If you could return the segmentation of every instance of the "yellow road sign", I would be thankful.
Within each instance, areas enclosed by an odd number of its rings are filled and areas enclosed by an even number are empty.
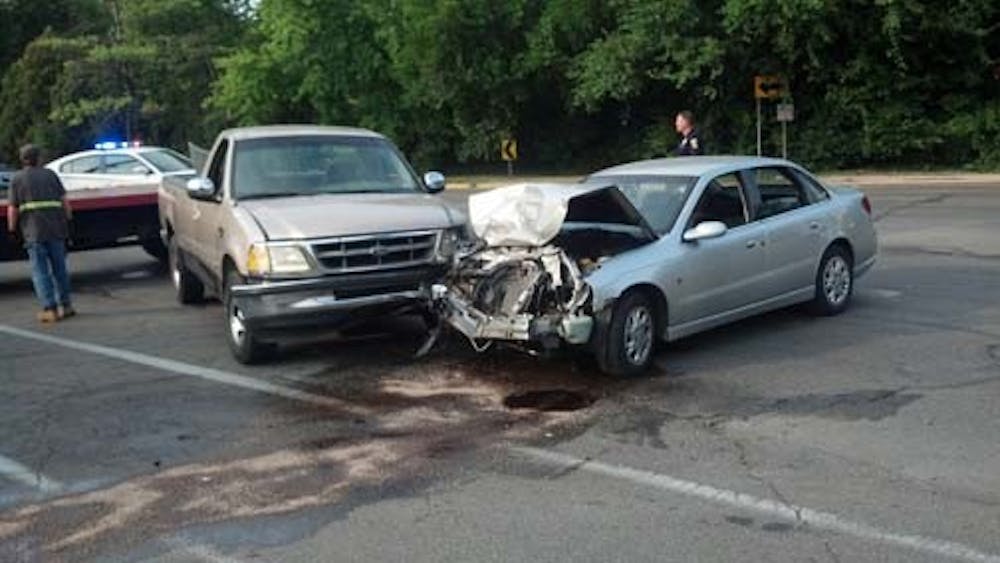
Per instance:
[[[517,139],[503,139],[501,142],[500,152],[502,160],[510,162],[518,159]]]
[[[776,75],[759,75],[754,77],[754,95],[756,99],[764,99],[771,100],[781,98],[785,96],[787,92],[787,83],[784,77]]]

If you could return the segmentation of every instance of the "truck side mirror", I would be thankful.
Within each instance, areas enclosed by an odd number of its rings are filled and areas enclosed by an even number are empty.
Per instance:
[[[214,183],[211,179],[204,177],[196,177],[187,181],[186,186],[188,195],[193,199],[204,200],[208,200],[213,198],[215,194],[215,187]]]
[[[442,173],[435,171],[429,171],[424,176],[424,182],[427,188],[430,193],[439,193],[445,189],[446,179]]]

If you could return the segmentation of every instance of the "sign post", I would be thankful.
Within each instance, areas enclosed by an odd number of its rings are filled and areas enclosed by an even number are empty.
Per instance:
[[[507,176],[513,176],[513,164],[518,158],[518,148],[516,139],[502,139],[500,149],[501,159],[507,163]]]
[[[794,105],[790,103],[777,104],[776,111],[777,120],[782,124],[782,157],[786,159],[788,158],[787,147],[787,123],[794,121]]]
[[[762,100],[777,100],[787,95],[787,83],[783,76],[773,75],[758,75],[754,77],[754,95],[756,102],[757,124],[757,155],[762,157]]]

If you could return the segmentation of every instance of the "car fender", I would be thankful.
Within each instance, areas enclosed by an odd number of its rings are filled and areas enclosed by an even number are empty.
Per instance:
[[[223,242],[223,263],[218,265],[220,279],[224,272],[224,263],[227,259],[231,261],[242,276],[248,277],[247,261],[248,251],[252,244],[258,244],[266,242],[267,238],[265,233],[251,213],[245,208],[236,205],[229,208],[223,223],[225,238]]]

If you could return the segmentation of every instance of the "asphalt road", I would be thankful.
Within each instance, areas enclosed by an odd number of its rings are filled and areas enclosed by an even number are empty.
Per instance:
[[[1000,561],[1000,186],[940,185],[870,188],[882,244],[879,265],[859,282],[853,308],[841,317],[817,319],[795,310],[777,312],[663,347],[650,376],[624,382],[599,375],[587,360],[534,358],[504,349],[477,356],[458,338],[447,339],[426,359],[411,358],[422,339],[418,321],[396,321],[293,346],[275,363],[250,369],[236,364],[226,350],[219,304],[179,307],[164,274],[138,249],[72,255],[79,317],[52,327],[37,326],[26,264],[0,264],[0,561],[650,561]]]

